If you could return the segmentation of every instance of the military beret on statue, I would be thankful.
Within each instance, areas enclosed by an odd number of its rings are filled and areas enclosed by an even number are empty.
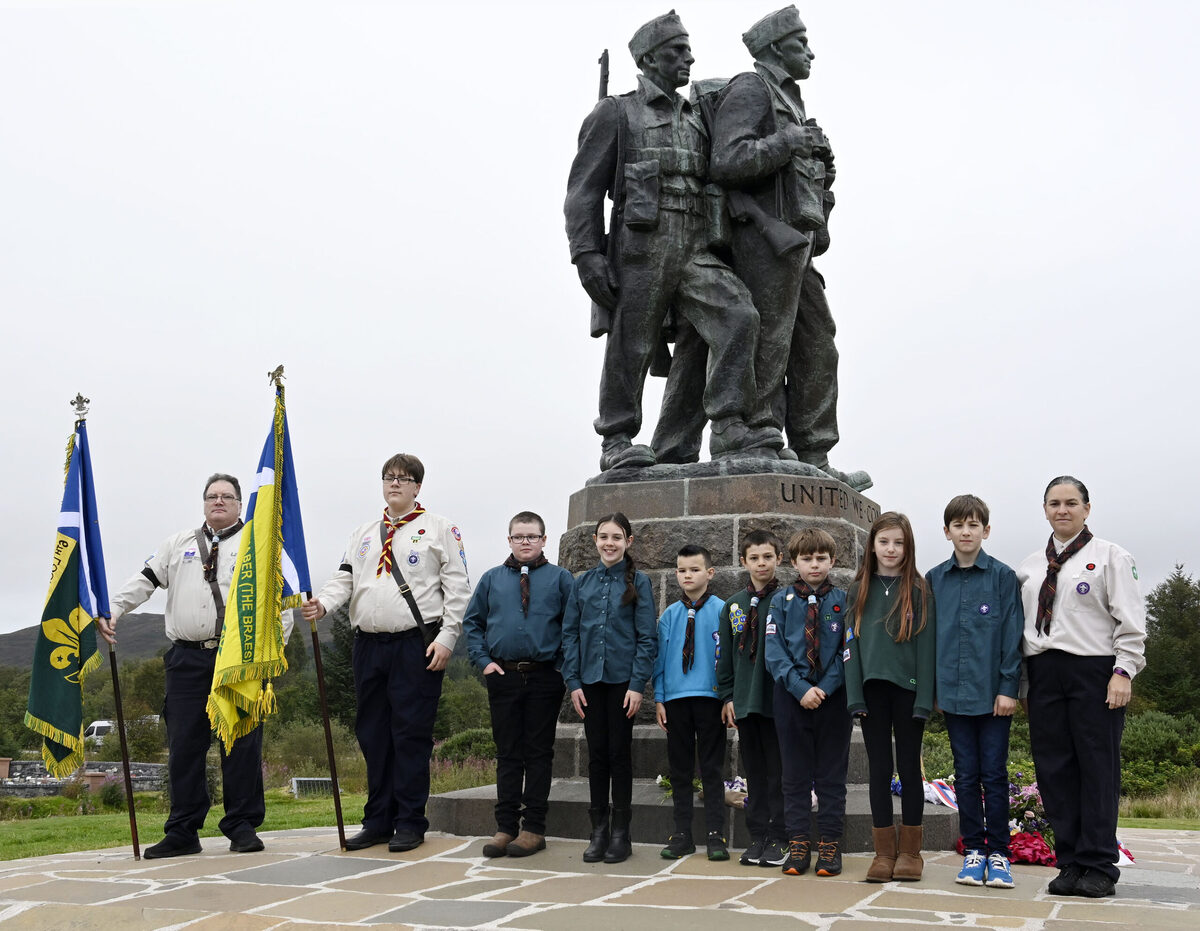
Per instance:
[[[769,45],[792,34],[806,29],[794,4],[768,15],[752,26],[742,37],[744,43],[752,55],[756,56]]]
[[[642,25],[636,32],[628,45],[635,63],[640,63],[641,58],[666,42],[681,36],[687,37],[688,34],[679,17],[673,10]]]

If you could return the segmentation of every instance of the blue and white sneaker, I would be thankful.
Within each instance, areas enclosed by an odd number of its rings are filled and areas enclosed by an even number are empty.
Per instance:
[[[987,876],[986,885],[990,887],[1009,889],[1015,887],[1008,858],[998,853],[993,853],[988,857],[987,866]]]
[[[965,885],[980,886],[984,885],[985,867],[985,859],[982,852],[976,849],[967,849],[965,853],[963,866],[956,878],[956,883]]]

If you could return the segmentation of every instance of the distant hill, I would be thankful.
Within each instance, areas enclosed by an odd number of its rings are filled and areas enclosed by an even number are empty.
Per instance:
[[[122,617],[118,624],[117,656],[119,661],[149,659],[163,654],[170,645],[164,633],[164,619],[162,614],[148,613],[134,613]],[[34,625],[17,631],[0,635],[0,666],[27,668],[31,662],[38,634],[38,626]],[[107,645],[100,641],[101,652],[107,657]]]

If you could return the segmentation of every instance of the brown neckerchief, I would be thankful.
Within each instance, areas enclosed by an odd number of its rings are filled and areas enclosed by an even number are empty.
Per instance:
[[[549,563],[543,552],[537,558],[527,563],[520,563],[514,555],[510,555],[505,561],[503,565],[520,573],[519,580],[522,610],[524,614],[528,614],[530,599],[530,591],[529,572]]]
[[[1060,554],[1056,552],[1053,533],[1049,538],[1046,549],[1046,556],[1048,564],[1046,575],[1039,590],[1036,621],[1036,629],[1038,636],[1047,635],[1050,627],[1053,604],[1055,598],[1057,577],[1060,570],[1067,561],[1084,547],[1093,537],[1086,524],[1080,533]]]

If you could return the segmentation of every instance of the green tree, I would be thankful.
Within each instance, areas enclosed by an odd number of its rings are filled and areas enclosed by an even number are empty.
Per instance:
[[[1193,714],[1200,718],[1200,583],[1184,573],[1182,565],[1177,564],[1172,574],[1152,590],[1147,599],[1147,621],[1146,668],[1136,679],[1136,690],[1145,701],[1157,710],[1173,715]]]
[[[331,640],[323,645],[322,655],[330,717],[353,731],[356,709],[352,660],[353,642],[353,631],[350,624],[348,612],[344,606],[329,614]]]

